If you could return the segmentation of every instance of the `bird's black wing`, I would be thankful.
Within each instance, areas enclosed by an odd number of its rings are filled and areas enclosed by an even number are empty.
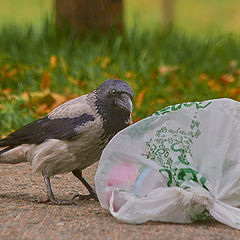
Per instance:
[[[12,133],[5,138],[0,141],[0,147],[5,146],[17,146],[23,144],[38,144],[48,139],[69,139],[76,136],[79,132],[75,129],[85,124],[90,121],[94,121],[94,116],[85,113],[77,117],[71,118],[61,118],[51,119],[47,117],[42,118],[26,125]]]

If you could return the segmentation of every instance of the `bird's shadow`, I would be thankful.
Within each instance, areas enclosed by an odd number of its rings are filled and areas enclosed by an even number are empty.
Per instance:
[[[42,197],[40,196],[35,194],[21,193],[1,193],[0,196],[0,203],[4,202],[6,208],[6,202],[9,203],[9,207],[14,210],[16,208],[12,208],[14,203],[17,209],[19,205],[23,205],[27,207],[34,207],[39,206],[40,209],[44,209],[50,207],[50,206],[54,207],[58,207],[77,208],[86,207],[91,210],[92,209],[99,209],[96,211],[97,210],[92,210],[96,215],[100,215],[99,214],[103,217],[111,217],[111,214],[107,211],[101,208],[100,203],[92,199],[90,200],[75,200],[75,201],[77,205],[76,206],[72,205],[58,205],[51,203],[39,203],[38,200]],[[197,222],[191,224],[192,228],[197,228],[201,227],[204,229],[219,228],[228,227],[221,224],[211,217],[208,217],[205,221]],[[159,224],[169,226],[169,224],[173,226],[186,226],[187,224],[174,223],[168,223],[156,221],[149,221],[139,225],[149,225],[154,226],[158,226]],[[113,218],[114,219],[112,220],[121,225],[130,225],[127,223],[125,223]],[[68,196],[69,200],[71,200],[72,199]]]
[[[35,194],[21,193],[0,193],[0,202],[4,202],[6,203],[6,201],[10,203],[11,201],[11,203],[15,202],[16,204],[33,205],[31,204],[38,205],[48,205],[63,206],[67,206],[78,207],[84,205],[86,206],[99,204],[98,202],[92,199],[88,200],[74,200],[74,201],[76,204],[76,206],[72,205],[57,205],[51,202],[43,203],[45,202],[41,202],[47,198]],[[64,200],[72,200],[71,196],[67,196]],[[58,198],[59,200],[63,200],[62,198]]]
[[[161,225],[164,226],[169,227],[169,225],[178,227],[178,232],[181,232],[181,226],[184,227],[189,225],[190,227],[190,224],[192,228],[196,228],[197,229],[200,227],[204,229],[208,229],[215,228],[213,229],[220,228],[224,228],[222,227],[228,228],[230,228],[229,227],[220,223],[214,219],[210,217],[204,221],[198,221],[191,223],[178,223],[170,222],[152,221],[145,222],[141,224],[138,225],[140,226],[144,225],[145,226],[149,225],[152,226],[157,226]],[[122,222],[118,220],[115,220],[121,225],[128,225],[128,223]]]

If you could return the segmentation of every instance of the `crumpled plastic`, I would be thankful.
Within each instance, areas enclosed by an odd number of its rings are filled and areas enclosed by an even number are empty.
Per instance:
[[[225,98],[198,102],[192,102],[174,105],[165,108],[119,132],[109,143],[102,154],[95,178],[96,190],[101,206],[109,211],[116,218],[124,222],[138,224],[151,220],[156,221],[180,223],[189,223],[199,220],[204,220],[208,214],[220,222],[240,230],[240,181],[240,102]]]

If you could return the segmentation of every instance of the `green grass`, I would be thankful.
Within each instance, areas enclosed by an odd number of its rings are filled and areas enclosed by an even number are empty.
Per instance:
[[[240,40],[238,36],[230,35],[221,35],[210,38],[201,39],[187,35],[174,29],[161,32],[155,31],[139,33],[137,29],[128,31],[123,37],[113,32],[100,36],[88,35],[79,39],[73,32],[57,33],[52,24],[46,21],[45,25],[36,32],[30,27],[19,28],[19,26],[3,28],[0,32],[0,117],[1,124],[0,134],[5,134],[45,114],[58,102],[52,94],[57,93],[68,99],[74,96],[90,92],[106,79],[111,77],[125,79],[131,86],[135,94],[133,120],[141,119],[166,106],[180,102],[197,101],[221,97],[231,97],[239,100],[240,86],[240,65],[238,61],[240,57]],[[52,55],[58,65],[49,62]],[[29,100],[24,97],[26,93],[31,93]],[[50,91],[46,91],[49,84]],[[42,95],[36,97],[35,93]]]

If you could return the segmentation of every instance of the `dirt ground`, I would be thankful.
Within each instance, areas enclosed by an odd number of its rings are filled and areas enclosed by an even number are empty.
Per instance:
[[[125,239],[171,239],[198,240],[202,239],[213,240],[240,240],[240,232],[213,220],[209,220],[203,223],[187,224],[172,224],[156,222],[150,222],[139,225],[131,225],[120,222],[111,216],[106,210],[102,209],[98,202],[93,200],[87,201],[76,201],[78,206],[57,206],[49,204],[41,204],[36,202],[37,199],[42,199],[46,196],[46,191],[42,177],[31,173],[30,165],[26,163],[18,165],[0,165],[0,239],[5,240],[32,239],[37,240],[52,239],[56,240],[63,239]],[[71,173],[63,175],[58,175],[52,179],[52,185],[56,198],[61,199],[71,199],[76,192],[87,193],[84,188],[80,183]],[[94,176],[97,166],[96,164],[83,171],[83,174],[90,184],[94,185]]]

